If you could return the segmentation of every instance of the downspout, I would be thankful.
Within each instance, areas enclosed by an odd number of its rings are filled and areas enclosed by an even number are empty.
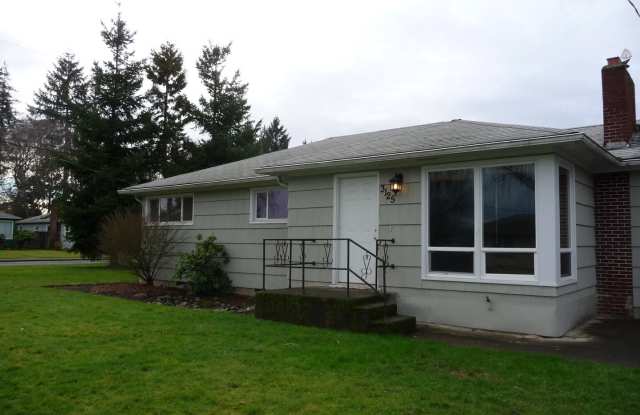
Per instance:
[[[276,183],[281,187],[288,187],[288,183],[283,180],[281,176],[275,176],[276,180]]]

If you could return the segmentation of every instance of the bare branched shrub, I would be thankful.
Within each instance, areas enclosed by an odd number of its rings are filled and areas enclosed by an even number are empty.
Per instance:
[[[120,266],[131,267],[132,260],[139,254],[142,241],[143,220],[139,212],[131,211],[118,211],[108,216],[102,223],[100,237],[100,251],[109,256],[111,265]]]
[[[150,224],[144,226],[142,234],[142,239],[139,252],[133,259],[132,264],[133,268],[141,279],[147,284],[152,285],[157,278],[160,271],[163,266],[169,259],[174,250],[175,245],[178,241],[177,236],[177,230],[156,224]]]
[[[140,214],[134,211],[116,212],[105,219],[102,225],[100,240],[100,250],[110,257],[111,264],[131,268],[147,284],[152,285],[157,279],[160,271],[173,252],[175,244],[178,242],[176,230],[169,227],[156,224],[145,224]]]

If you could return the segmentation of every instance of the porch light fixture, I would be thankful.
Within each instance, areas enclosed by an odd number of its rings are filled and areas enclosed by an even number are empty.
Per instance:
[[[389,183],[380,185],[380,191],[390,203],[394,203],[396,201],[396,197],[398,193],[404,190],[403,177],[402,173],[396,173],[389,181]]]

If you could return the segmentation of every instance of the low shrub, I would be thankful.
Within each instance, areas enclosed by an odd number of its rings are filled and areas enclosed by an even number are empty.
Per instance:
[[[35,238],[35,233],[27,230],[19,229],[14,230],[14,239],[17,249],[23,249],[26,244]]]
[[[210,237],[196,244],[195,250],[191,253],[182,254],[179,259],[175,278],[177,281],[190,283],[191,287],[195,294],[200,295],[211,295],[222,294],[230,292],[232,288],[231,282],[224,268],[229,261],[229,257],[223,245],[216,243],[216,238],[213,236]]]

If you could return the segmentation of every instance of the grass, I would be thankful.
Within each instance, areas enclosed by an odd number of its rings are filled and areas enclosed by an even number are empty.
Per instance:
[[[12,250],[0,250],[0,260],[21,260],[44,259],[79,259],[80,257],[79,253],[60,250],[34,249]]]
[[[121,281],[134,281],[130,274],[98,266],[0,267],[0,414],[24,414],[370,414],[625,414],[640,413],[640,370],[533,354],[455,347],[410,338],[344,333],[256,320],[252,317],[209,310],[183,309],[42,287],[51,284]]]

